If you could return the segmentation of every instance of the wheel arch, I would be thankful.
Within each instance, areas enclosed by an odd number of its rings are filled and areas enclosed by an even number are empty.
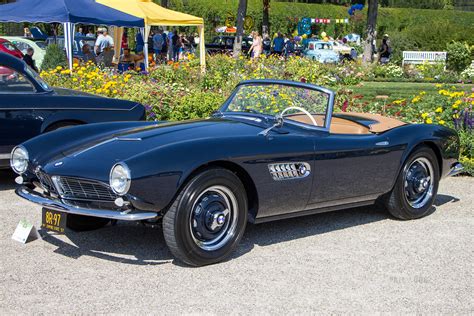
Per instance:
[[[171,205],[184,187],[192,178],[201,172],[207,169],[215,167],[219,167],[230,171],[234,173],[240,180],[244,186],[246,192],[248,204],[248,213],[249,217],[248,220],[253,223],[255,219],[258,212],[258,195],[256,187],[254,181],[246,170],[237,164],[233,162],[224,160],[216,160],[199,166],[189,173],[179,187],[176,194],[173,198],[169,205]],[[168,209],[169,207],[165,208]]]
[[[41,133],[49,132],[50,131],[54,130],[54,128],[53,127],[61,124],[65,124],[67,123],[71,124],[80,125],[87,124],[87,122],[75,119],[62,119],[64,120],[59,120],[50,122],[49,121],[47,125],[45,124],[42,128]]]

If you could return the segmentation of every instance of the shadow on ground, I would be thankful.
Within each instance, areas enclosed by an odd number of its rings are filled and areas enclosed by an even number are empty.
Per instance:
[[[15,180],[15,175],[13,171],[7,170],[0,170],[0,191],[12,190],[13,189],[16,187]]]
[[[66,234],[72,244],[50,233],[42,232],[45,241],[58,247],[54,252],[72,258],[77,258],[81,256],[92,256],[100,259],[129,264],[142,265],[157,265],[172,261],[173,257],[166,246],[160,225],[150,226],[145,226],[140,223],[120,222],[116,226],[110,225],[100,230],[79,233],[70,231]],[[390,219],[390,215],[382,208],[376,205],[349,209],[345,210],[271,222],[258,225],[248,224],[244,237],[239,246],[230,259],[238,257],[253,250],[254,245],[265,246],[306,237],[349,228],[379,221]],[[460,201],[457,198],[445,195],[438,195],[434,205],[439,206],[447,203]],[[176,265],[181,265],[181,262],[173,261]]]

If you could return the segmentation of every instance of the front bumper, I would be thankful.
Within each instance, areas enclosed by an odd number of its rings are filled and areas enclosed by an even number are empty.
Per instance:
[[[457,162],[451,166],[450,173],[449,171],[448,176],[453,176],[462,173],[464,170],[464,168],[461,163]]]
[[[24,186],[21,186],[15,190],[17,195],[29,201],[47,208],[70,214],[82,215],[87,216],[104,218],[120,220],[133,221],[152,219],[156,218],[159,215],[155,212],[147,212],[132,210],[119,211],[117,210],[110,210],[92,209],[71,205],[66,202],[51,197],[35,191]]]

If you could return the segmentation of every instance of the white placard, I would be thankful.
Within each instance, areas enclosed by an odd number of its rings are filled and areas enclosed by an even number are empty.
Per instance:
[[[22,219],[18,224],[12,236],[12,239],[22,243],[25,244],[28,240],[29,237],[32,237],[31,241],[32,240],[39,238],[41,238],[37,230],[33,225],[29,223],[24,219]]]

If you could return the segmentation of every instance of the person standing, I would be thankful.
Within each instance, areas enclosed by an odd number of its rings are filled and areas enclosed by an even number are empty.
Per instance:
[[[278,55],[281,56],[283,51],[284,43],[284,39],[281,32],[278,32],[278,34],[273,41],[273,53]]]
[[[34,71],[38,73],[39,72],[38,67],[37,69],[34,59],[33,61],[34,49],[30,47],[27,49],[27,53],[24,55],[23,59],[27,65],[31,67]]]
[[[136,34],[135,39],[136,45],[135,52],[138,54],[142,52],[143,52],[144,46],[144,42],[143,37],[140,31],[139,30]]]
[[[174,59],[174,53],[173,49],[174,49],[172,40],[174,36],[174,32],[173,31],[169,31],[167,37],[168,55],[168,61],[173,61]]]
[[[258,31],[254,31],[251,35],[253,39],[253,42],[249,50],[249,54],[253,53],[251,58],[254,59],[258,59],[260,56],[263,50],[263,40],[261,36],[259,35]]]
[[[179,35],[178,35],[176,31],[175,34],[173,34],[171,41],[173,48],[173,61],[178,62],[179,60],[179,56],[181,45],[182,43]]]
[[[161,56],[163,48],[163,42],[164,42],[162,34],[162,30],[158,30],[158,31],[154,33],[153,40],[153,48],[155,56],[155,61],[158,62],[161,60]]]
[[[389,62],[391,53],[391,49],[389,45],[388,39],[388,35],[384,35],[382,42],[381,49],[380,47],[379,61],[381,64],[385,64]]]

